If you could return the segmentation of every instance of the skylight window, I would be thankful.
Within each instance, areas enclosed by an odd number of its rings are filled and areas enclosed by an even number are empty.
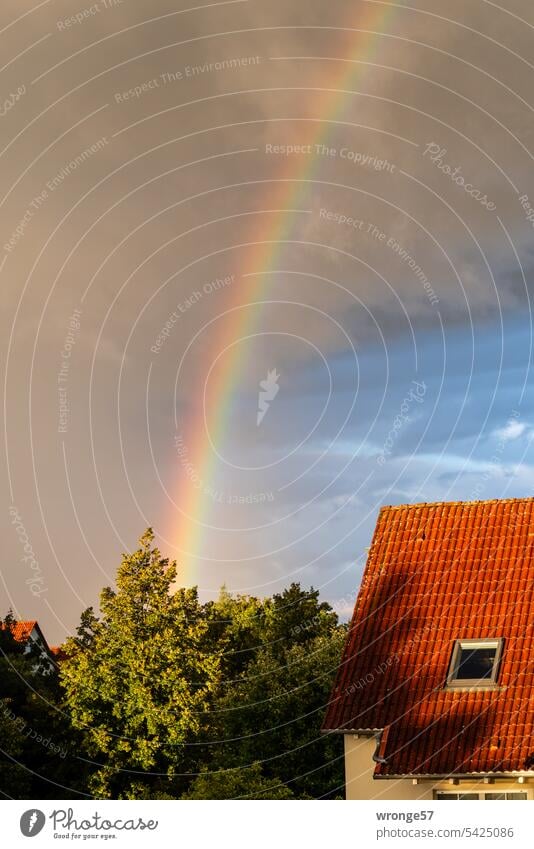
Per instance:
[[[496,683],[500,658],[502,651],[503,639],[477,639],[456,640],[453,651],[447,683],[450,686],[463,686],[474,687],[492,685]]]

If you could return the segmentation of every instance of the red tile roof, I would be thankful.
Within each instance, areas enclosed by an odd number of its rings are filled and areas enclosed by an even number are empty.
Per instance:
[[[323,730],[358,731],[383,729],[374,776],[386,778],[397,775],[463,775],[534,770],[534,498],[523,499],[408,505],[381,509]],[[444,687],[456,638],[505,638],[496,689],[455,691]]]
[[[25,643],[29,640],[34,630],[37,636],[37,640],[46,653],[58,662],[64,658],[59,656],[63,651],[59,648],[55,650],[50,649],[37,621],[31,620],[29,621],[14,621],[11,631],[15,640]],[[0,627],[5,628],[3,622]]]
[[[14,638],[18,641],[23,642],[28,640],[37,623],[36,619],[32,621],[15,621],[11,630]]]

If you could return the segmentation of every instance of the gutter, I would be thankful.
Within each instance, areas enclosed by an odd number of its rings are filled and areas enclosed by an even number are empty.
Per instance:
[[[534,778],[534,771],[526,772],[521,772],[517,772],[501,773],[485,772],[466,774],[455,773],[451,774],[417,774],[411,773],[383,775],[373,775],[373,780],[390,780],[411,779],[441,781],[452,779],[475,781],[479,781],[484,778],[499,779],[516,779],[521,777],[528,778]]]
[[[372,759],[375,763],[382,764],[387,764],[387,759],[385,756],[385,751],[389,734],[390,727],[389,725],[376,735],[377,745],[374,753]]]

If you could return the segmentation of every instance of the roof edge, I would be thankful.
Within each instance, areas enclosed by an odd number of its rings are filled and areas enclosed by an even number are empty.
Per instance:
[[[331,729],[322,727],[320,733],[323,734],[348,734],[366,736],[372,736],[381,733],[383,730],[383,728],[367,728],[353,729],[333,728]]]
[[[453,505],[466,506],[485,504],[501,504],[505,503],[530,502],[534,502],[534,497],[523,497],[511,498],[505,499],[501,498],[487,499],[471,500],[419,502],[406,503],[395,505],[383,505],[379,512],[390,510],[407,509],[413,508],[413,509],[425,507],[424,508],[449,506]]]
[[[452,773],[433,774],[403,773],[387,775],[377,774],[372,775],[374,780],[389,780],[410,779],[412,778],[422,780],[447,780],[451,779],[466,780],[479,780],[484,777],[495,779],[502,779],[517,778],[521,777],[530,778],[534,777],[534,770],[526,771],[514,771],[499,773],[489,771],[485,771],[476,773]]]

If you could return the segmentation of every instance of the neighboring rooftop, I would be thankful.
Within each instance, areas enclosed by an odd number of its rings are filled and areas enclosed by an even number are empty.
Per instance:
[[[38,624],[36,620],[31,620],[29,621],[15,621],[12,630],[13,637],[18,641],[23,642],[28,639]]]
[[[14,620],[11,629],[13,636],[18,642],[27,643],[31,639],[40,646],[45,653],[53,660],[57,662],[64,659],[62,651],[60,647],[53,649],[50,648],[47,641],[42,632],[37,620],[20,621]],[[1,628],[5,628],[4,624],[2,624]],[[31,649],[29,645],[26,650]]]
[[[64,649],[60,646],[54,646],[50,648],[50,652],[54,660],[58,663],[67,659],[68,656]]]
[[[438,776],[522,772],[534,769],[534,498],[405,505],[384,507],[380,512],[337,679],[323,730],[366,732],[383,729],[375,776],[384,778],[403,775]],[[446,683],[457,640],[502,640],[502,652],[495,682],[482,687],[452,687]]]

